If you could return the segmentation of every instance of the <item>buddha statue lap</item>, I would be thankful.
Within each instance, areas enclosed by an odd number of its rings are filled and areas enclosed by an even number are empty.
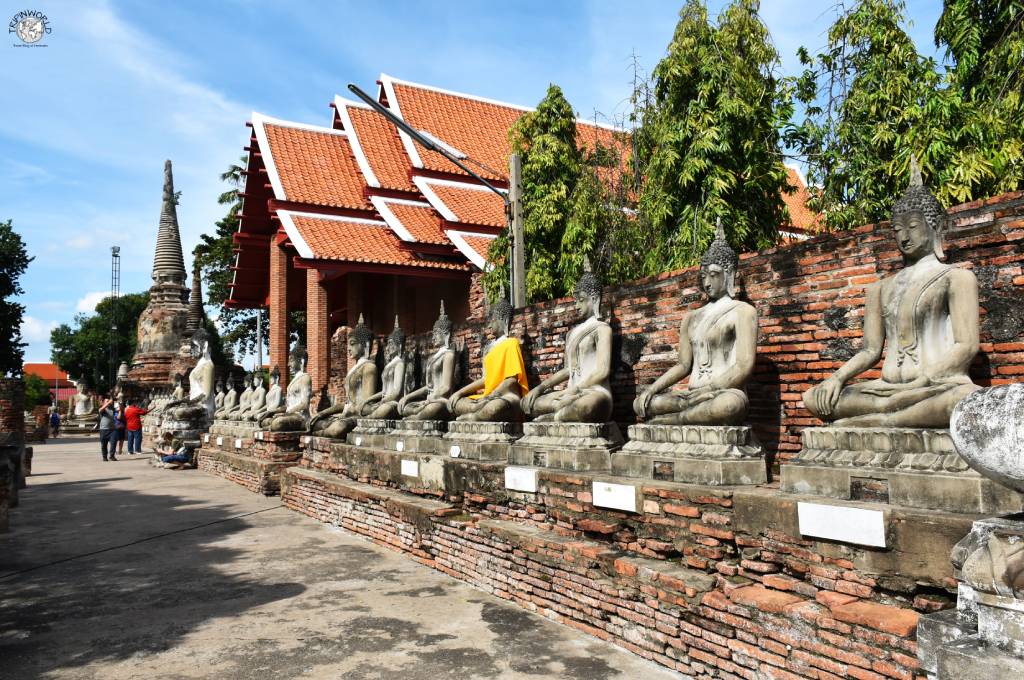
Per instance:
[[[446,314],[442,300],[439,317],[433,327],[433,342],[436,348],[427,361],[424,369],[425,385],[407,394],[399,400],[398,410],[405,420],[418,421],[449,421],[452,416],[449,405],[449,398],[455,389],[457,362],[456,352],[451,346],[452,322]]]
[[[368,408],[367,401],[376,392],[378,372],[375,362],[370,357],[373,335],[360,314],[358,323],[348,338],[349,359],[353,362],[345,378],[345,398],[343,402],[334,405],[316,414],[309,422],[309,432],[314,435],[333,439],[343,439],[355,427],[357,418],[362,416]]]

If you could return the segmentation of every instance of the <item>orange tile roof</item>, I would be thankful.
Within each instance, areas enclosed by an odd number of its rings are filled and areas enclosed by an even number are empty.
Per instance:
[[[363,192],[364,183],[346,134],[334,130],[273,120],[254,114],[253,122],[275,194],[278,199],[321,206],[354,209],[370,209]]]
[[[387,204],[390,210],[417,242],[448,245],[449,241],[441,228],[441,219],[433,208],[427,204],[420,206],[391,202]]]
[[[23,372],[26,376],[30,374],[36,375],[51,384],[56,380],[63,386],[70,385],[70,380],[68,374],[53,363],[25,363],[23,366]]]
[[[465,265],[447,261],[423,258],[401,248],[399,240],[384,222],[344,217],[317,215],[280,210],[278,214],[287,234],[301,257],[309,259],[319,259],[363,263],[462,270]]]
[[[790,218],[789,226],[814,232],[819,231],[822,226],[821,215],[810,210],[807,205],[810,196],[806,186],[799,172],[794,168],[787,166],[787,182],[797,190],[792,194],[782,193],[783,200],[789,210]]]
[[[490,226],[501,228],[506,225],[504,202],[490,190],[480,185],[419,177],[415,177],[414,181],[426,198],[441,214],[446,219],[453,222]]]
[[[486,167],[482,168],[470,163],[470,167],[487,179],[507,180],[509,149],[508,133],[519,117],[533,109],[471,96],[398,80],[382,74],[381,78],[390,109],[397,111],[414,128],[427,132]],[[438,154],[414,145],[415,153],[421,161],[419,168],[466,176],[462,170]],[[578,120],[577,131],[579,142],[590,149],[596,139],[607,145],[611,144],[613,133],[612,129]]]
[[[395,128],[381,115],[364,106],[358,105],[347,105],[341,98],[336,98],[336,104],[344,109],[369,165],[380,187],[388,189],[415,191],[409,176],[411,164]]]
[[[456,248],[480,269],[487,269],[487,256],[491,245],[495,239],[494,235],[462,231],[450,230],[447,234]]]

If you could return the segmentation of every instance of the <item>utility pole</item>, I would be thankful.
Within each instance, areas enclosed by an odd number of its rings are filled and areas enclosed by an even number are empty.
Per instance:
[[[517,153],[513,153],[510,157],[509,180],[510,187],[509,200],[511,212],[510,218],[511,240],[512,246],[510,276],[511,303],[514,309],[526,306],[525,256],[522,207],[522,171],[521,156]]]
[[[257,324],[256,329],[257,341],[256,345],[257,353],[257,370],[262,371],[263,361],[263,352],[262,329],[263,308],[261,305],[257,310]]]

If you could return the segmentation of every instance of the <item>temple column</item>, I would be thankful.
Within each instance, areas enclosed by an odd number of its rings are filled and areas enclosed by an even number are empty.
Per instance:
[[[281,375],[281,386],[288,385],[289,376],[288,357],[289,345],[287,297],[288,253],[281,247],[272,241],[270,245],[269,282],[269,299],[270,317],[269,340],[269,358],[271,369],[275,366],[279,368]]]
[[[307,298],[306,313],[308,361],[307,370],[312,380],[312,385],[315,395],[329,381],[330,369],[330,322],[328,304],[328,294],[323,282],[319,280],[319,271],[311,268],[306,270],[306,292]]]

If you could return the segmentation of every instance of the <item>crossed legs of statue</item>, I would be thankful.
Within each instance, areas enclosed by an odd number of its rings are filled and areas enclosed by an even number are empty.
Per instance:
[[[491,399],[472,400],[467,397],[459,399],[456,403],[453,415],[460,421],[495,422],[510,422],[522,420],[522,413],[518,399],[502,397]]]
[[[537,398],[532,409],[533,420],[537,422],[580,422],[605,423],[610,419],[612,412],[612,403],[611,396],[603,390],[586,390],[567,394],[563,391],[547,393]]]
[[[406,403],[403,414],[405,419],[410,420],[449,420],[451,416],[447,400],[441,399]]]
[[[870,427],[947,428],[953,409],[964,397],[980,388],[973,384],[933,385],[917,388],[903,389],[878,381],[871,381],[843,388],[834,411],[829,418],[835,427]]]
[[[686,390],[663,393],[655,396],[647,409],[647,423],[658,425],[682,425],[686,424],[709,425],[737,425],[743,423],[747,412],[748,404],[747,395],[740,389],[723,389],[693,394]]]

